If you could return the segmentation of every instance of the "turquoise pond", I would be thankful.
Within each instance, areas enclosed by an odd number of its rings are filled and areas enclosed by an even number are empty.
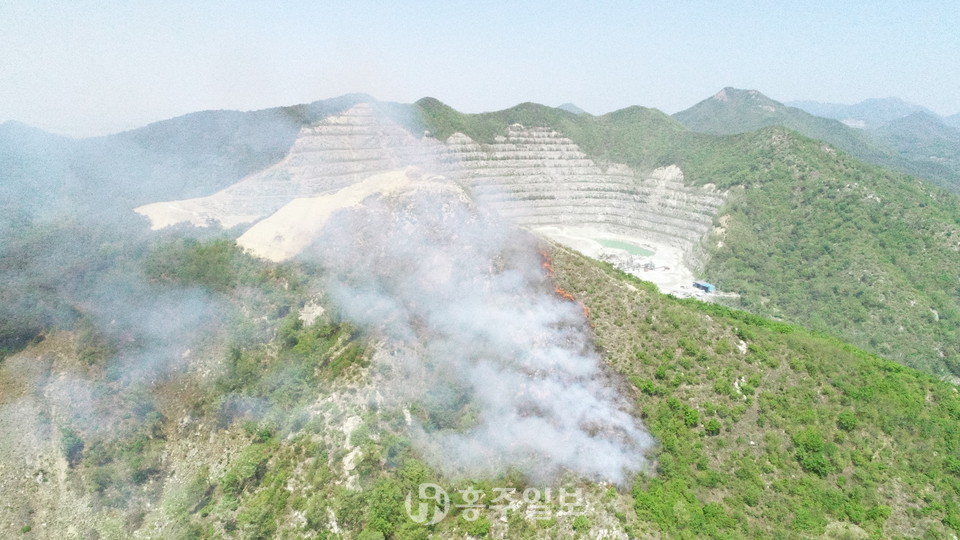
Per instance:
[[[644,248],[634,244],[622,241],[609,239],[594,239],[604,247],[624,250],[633,255],[648,256],[654,255],[654,251]]]

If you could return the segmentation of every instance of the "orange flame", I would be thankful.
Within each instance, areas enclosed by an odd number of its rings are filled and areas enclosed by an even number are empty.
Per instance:
[[[571,294],[560,287],[556,285],[555,289],[555,293],[559,296],[569,301],[575,301],[575,299],[572,294]]]
[[[595,325],[589,318],[590,311],[588,307],[580,301],[576,300],[574,296],[559,286],[555,285],[555,294],[568,301],[575,302],[580,306],[584,316],[591,328]],[[544,249],[540,249],[539,253],[542,261],[541,265],[544,270],[547,277],[552,280],[554,276],[554,269],[552,265],[552,260],[548,252]]]
[[[542,262],[541,265],[545,272],[548,278],[552,278],[554,274],[554,270],[552,264],[552,260],[550,256],[545,249],[540,249],[539,253]]]

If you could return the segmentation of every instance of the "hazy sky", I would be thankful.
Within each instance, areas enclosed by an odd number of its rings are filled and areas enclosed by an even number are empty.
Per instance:
[[[851,103],[872,97],[896,96],[946,114],[960,113],[960,3],[956,1],[759,1],[561,2],[485,1],[327,2],[211,1],[0,0],[0,123],[11,118],[54,132],[75,135],[108,133],[203,109],[254,109],[303,103],[353,92],[366,92],[382,100],[409,102],[430,95],[466,112],[497,110],[528,100],[555,106],[570,100],[595,115],[631,105],[654,107],[673,114],[728,86],[756,89],[779,101],[799,99]]]

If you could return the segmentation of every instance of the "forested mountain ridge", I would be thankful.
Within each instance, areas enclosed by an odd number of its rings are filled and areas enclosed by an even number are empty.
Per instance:
[[[864,161],[924,178],[954,191],[960,191],[960,161],[957,154],[960,150],[950,143],[958,134],[952,134],[943,139],[944,129],[935,134],[929,130],[919,131],[904,124],[904,130],[898,129],[899,121],[910,114],[900,114],[908,110],[913,114],[925,113],[925,110],[897,102],[888,105],[894,110],[881,115],[886,121],[870,125],[870,129],[861,129],[847,125],[832,116],[825,118],[797,107],[790,107],[771,99],[757,91],[725,88],[716,95],[674,115],[683,125],[695,131],[718,134],[740,134],[771,126],[783,126],[811,138],[825,141]],[[936,152],[915,152],[918,147],[937,148]],[[891,137],[891,131],[898,132]]]

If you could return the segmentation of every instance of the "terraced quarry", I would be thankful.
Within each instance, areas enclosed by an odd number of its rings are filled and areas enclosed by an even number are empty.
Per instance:
[[[681,170],[675,166],[659,168],[644,177],[625,165],[613,164],[602,167],[582,152],[578,145],[554,129],[513,124],[508,129],[507,136],[498,136],[493,144],[481,144],[458,132],[447,139],[446,145],[462,165],[464,182],[470,186],[475,196],[515,222],[594,258],[606,258],[624,270],[637,273],[658,285],[662,291],[682,295],[693,294],[689,286],[694,276],[696,246],[710,230],[713,220],[726,197],[711,185],[693,187],[685,184]],[[655,254],[649,258],[600,241],[639,245]],[[643,262],[654,262],[660,270],[642,273]]]
[[[676,167],[659,168],[644,179],[624,165],[611,165],[603,169],[585,154],[569,139],[551,128],[527,128],[515,123],[509,127],[508,135],[489,145],[478,144],[463,134],[452,135],[445,143],[463,165],[465,178],[478,198],[489,203],[517,223],[532,228],[550,226],[596,227],[640,240],[654,241],[689,250],[707,232],[724,197],[711,186],[700,188],[685,186],[681,170]]]
[[[612,252],[626,257],[628,264],[644,258],[608,244],[605,248],[598,240],[629,243],[650,250],[662,271],[644,276],[669,291],[678,292],[687,287],[693,276],[687,264],[694,249],[710,228],[726,196],[711,185],[696,188],[685,184],[679,167],[662,167],[645,176],[621,164],[601,165],[588,157],[575,143],[554,129],[513,124],[491,144],[480,143],[459,132],[441,142],[425,134],[419,138],[366,102],[302,130],[284,160],[209,197],[151,204],[136,210],[150,218],[155,229],[183,222],[204,225],[216,221],[226,228],[254,222],[271,215],[293,199],[332,193],[378,174],[414,166],[455,179],[464,185],[480,203],[484,203],[518,224],[595,257]]]

